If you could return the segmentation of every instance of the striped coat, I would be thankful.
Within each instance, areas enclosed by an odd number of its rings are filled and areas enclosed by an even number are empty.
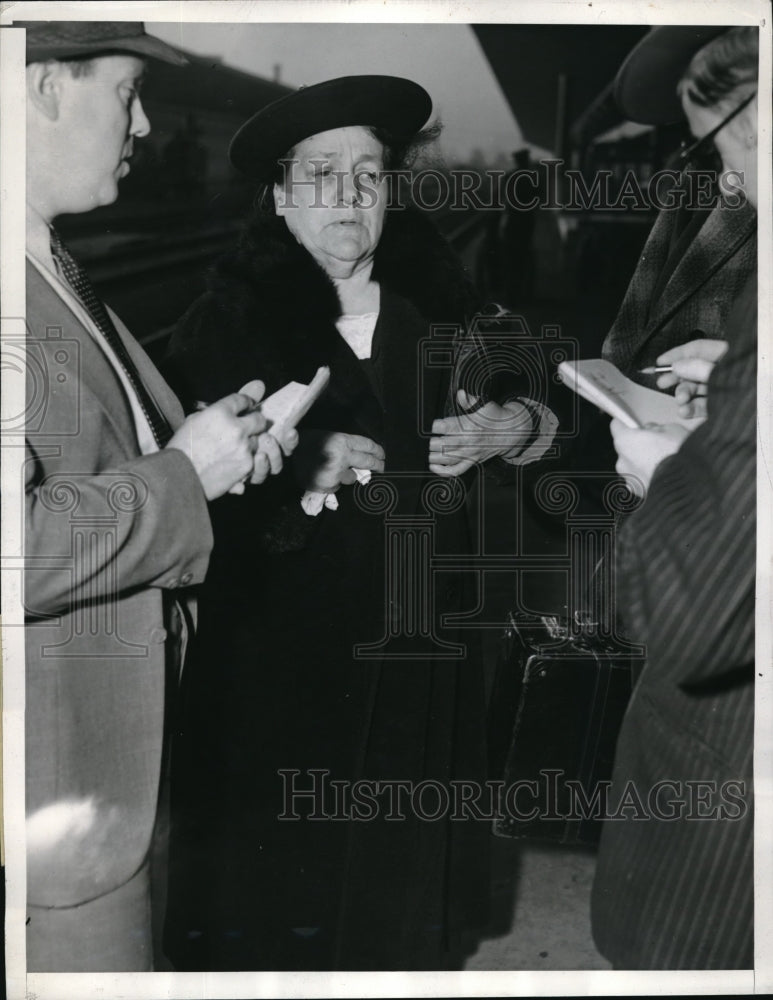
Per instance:
[[[628,709],[618,742],[610,808],[623,797],[628,807],[604,825],[592,902],[593,933],[600,951],[620,969],[693,969],[748,968],[753,965],[752,772],[754,685],[756,369],[756,280],[748,281],[728,322],[729,355],[715,368],[709,388],[709,419],[656,472],[645,504],[625,523],[618,542],[620,611],[632,636],[648,645],[648,661]]]

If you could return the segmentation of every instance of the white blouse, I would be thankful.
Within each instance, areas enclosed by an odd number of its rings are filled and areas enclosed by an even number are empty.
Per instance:
[[[378,312],[370,312],[362,314],[343,314],[336,323],[337,330],[359,360],[370,359],[371,353],[373,336],[378,316]]]

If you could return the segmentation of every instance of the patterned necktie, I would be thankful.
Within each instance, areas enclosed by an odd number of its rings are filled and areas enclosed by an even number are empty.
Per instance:
[[[165,447],[173,433],[172,429],[145,386],[135,364],[131,358],[103,303],[99,299],[88,277],[63,243],[58,233],[51,227],[51,251],[68,283],[77,297],[85,307],[116,356],[129,382],[133,388],[159,448]]]

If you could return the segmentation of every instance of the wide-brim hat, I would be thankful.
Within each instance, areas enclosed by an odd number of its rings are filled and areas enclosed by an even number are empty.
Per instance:
[[[396,142],[407,141],[426,124],[432,110],[432,102],[427,92],[419,85],[407,79],[382,75],[364,75],[338,78],[300,89],[262,108],[237,131],[230,144],[229,155],[232,164],[247,175],[266,181],[273,175],[278,160],[303,139],[333,129],[356,125],[386,129]]]
[[[685,118],[677,90],[677,86],[695,54],[716,37],[729,30],[728,26],[661,26],[652,29],[631,51],[619,70],[614,82],[614,97],[619,107],[628,119],[639,123],[656,125],[672,123]]]
[[[14,26],[26,28],[27,63],[58,59],[86,58],[109,53],[128,53],[147,58],[153,58],[178,66],[186,65],[188,61],[183,53],[154,36],[147,34],[143,22],[79,21],[14,21]]]

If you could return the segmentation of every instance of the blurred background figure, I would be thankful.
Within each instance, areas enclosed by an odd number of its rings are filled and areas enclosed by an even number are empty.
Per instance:
[[[208,161],[208,150],[201,140],[201,132],[194,114],[187,114],[184,128],[178,129],[163,149],[162,158],[166,184],[170,195],[175,198],[186,199],[198,197],[205,191]]]
[[[504,277],[505,303],[515,311],[533,299],[537,262],[534,256],[534,235],[538,217],[547,195],[547,186],[544,168],[541,163],[532,161],[530,149],[524,148],[513,153],[515,168],[506,179],[504,188],[515,196],[505,200],[504,224],[502,229],[501,266]]]

